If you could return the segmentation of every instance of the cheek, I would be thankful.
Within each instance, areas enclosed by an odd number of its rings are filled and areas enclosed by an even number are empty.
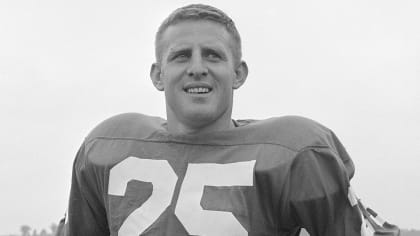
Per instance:
[[[229,66],[225,66],[227,65],[223,66],[217,66],[212,68],[215,78],[217,78],[222,83],[226,85],[227,84],[232,84],[234,79],[236,76],[236,74],[234,70]]]
[[[163,79],[164,83],[166,87],[170,86],[171,87],[175,86],[182,78],[184,69],[180,68],[176,68],[173,67],[169,68],[165,68],[165,70],[162,70],[162,74],[161,75]]]

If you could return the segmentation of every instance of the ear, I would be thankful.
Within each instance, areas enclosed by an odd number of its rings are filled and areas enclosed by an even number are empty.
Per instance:
[[[241,61],[239,65],[238,66],[235,71],[236,75],[236,76],[233,82],[233,89],[237,89],[242,86],[245,82],[248,75],[248,67],[245,61]]]
[[[151,79],[156,89],[160,91],[164,91],[164,85],[161,76],[161,68],[159,64],[157,63],[153,63],[151,67],[150,74]]]

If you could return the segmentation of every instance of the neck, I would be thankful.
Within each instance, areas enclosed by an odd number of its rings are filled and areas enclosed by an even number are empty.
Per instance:
[[[212,119],[206,119],[206,117],[195,116],[193,119],[187,119],[181,120],[176,117],[173,113],[169,112],[167,113],[168,129],[169,133],[174,134],[196,134],[201,134],[218,131],[226,130],[234,128],[235,126],[231,118],[231,111],[228,111],[220,117],[214,120]]]

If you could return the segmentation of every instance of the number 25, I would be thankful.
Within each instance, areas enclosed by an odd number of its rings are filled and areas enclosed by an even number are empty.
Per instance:
[[[204,186],[253,186],[253,169],[255,164],[255,160],[249,161],[224,164],[204,163],[192,163],[188,165],[187,171],[181,187],[175,211],[176,216],[184,226],[190,235],[204,235],[208,236],[223,235],[247,235],[247,231],[243,227],[236,219],[231,212],[226,212],[205,210],[200,206],[200,202],[203,195]],[[153,191],[149,199],[137,209],[132,212],[122,224],[118,232],[118,236],[137,236],[146,230],[162,213],[170,204],[178,178],[174,171],[166,160],[160,160],[142,159],[135,157],[129,157],[110,169],[108,194],[118,196],[124,196],[128,182],[132,180],[151,182],[153,186]]]

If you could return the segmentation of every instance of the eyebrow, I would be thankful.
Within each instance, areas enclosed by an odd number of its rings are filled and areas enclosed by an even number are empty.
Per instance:
[[[185,50],[188,49],[188,46],[176,46],[169,48],[169,53],[177,52],[181,50]]]
[[[222,57],[224,59],[228,58],[226,53],[223,49],[216,45],[203,45],[201,50],[205,53],[212,52],[216,53]],[[169,54],[168,52],[167,60],[169,60],[174,56],[180,53],[184,53],[187,54],[191,53],[192,49],[188,46],[181,46],[175,47],[177,46],[174,47],[169,49]]]

